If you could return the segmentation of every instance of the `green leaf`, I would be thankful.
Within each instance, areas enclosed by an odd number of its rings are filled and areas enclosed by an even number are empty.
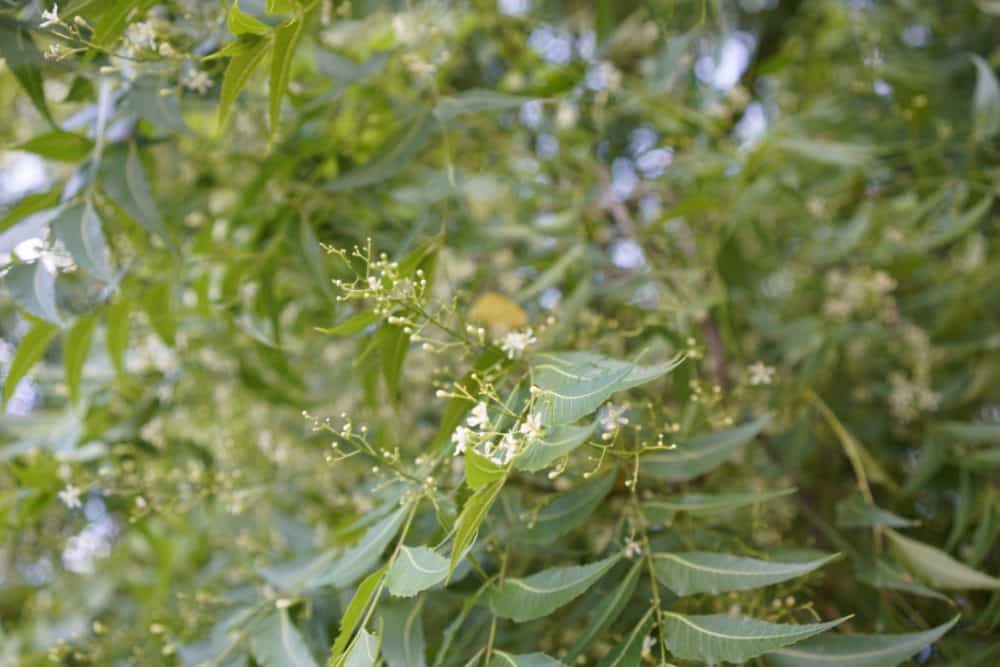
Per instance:
[[[109,357],[116,371],[120,374],[124,374],[125,370],[124,358],[128,343],[129,331],[129,318],[132,307],[131,302],[120,293],[116,299],[109,304],[107,309],[106,334],[106,341]]]
[[[135,144],[130,144],[127,149],[107,151],[101,163],[101,186],[104,193],[118,205],[124,213],[147,231],[167,240],[167,231],[162,218],[153,198],[151,188],[142,161]]]
[[[112,0],[109,6],[103,8],[94,30],[91,41],[101,47],[109,47],[120,38],[128,24],[134,19],[142,16],[157,0]]]
[[[673,450],[652,452],[644,456],[640,468],[640,473],[659,479],[675,482],[687,481],[707,473],[730,459],[735,453],[754,439],[766,427],[770,420],[770,415],[764,415],[755,420],[727,430],[692,437]]]
[[[1000,444],[1000,423],[984,422],[942,422],[933,425],[934,432],[948,438],[971,444]]]
[[[280,14],[290,12],[295,8],[296,4],[295,0],[267,0],[266,5],[266,11],[270,14]]]
[[[372,603],[376,601],[376,595],[381,589],[380,585],[385,572],[385,566],[370,574],[361,582],[346,609],[341,619],[338,635],[332,647],[328,660],[328,664],[336,664],[341,661],[352,637],[364,618],[366,611]]]
[[[263,667],[316,667],[316,663],[300,633],[290,620],[286,609],[278,609],[254,624],[254,630],[250,636],[250,645],[255,661]]]
[[[895,667],[944,636],[959,621],[957,616],[947,623],[923,632],[891,635],[828,635],[809,639],[791,648],[782,649],[768,654],[767,658],[769,667]]]
[[[904,536],[889,528],[886,533],[897,556],[910,570],[914,574],[939,589],[952,590],[979,589],[996,590],[1000,589],[1000,580],[978,571],[956,560],[946,553],[934,547]]]
[[[97,320],[96,315],[80,317],[76,322],[67,332],[63,346],[63,357],[66,381],[70,400],[75,403],[79,398],[79,386],[82,378],[83,368],[90,350],[93,331]]]
[[[358,637],[346,659],[343,663],[344,667],[373,667],[376,663],[379,653],[379,641],[378,636],[368,633],[363,627],[359,632]]]
[[[777,141],[775,145],[780,149],[795,154],[800,157],[820,163],[843,168],[855,167],[864,165],[872,159],[873,153],[870,147],[866,145],[837,142],[817,139],[788,137]]]
[[[267,35],[271,30],[269,26],[258,19],[240,10],[238,6],[238,0],[234,0],[228,12],[226,21],[229,31],[234,35],[238,37],[244,35]]]
[[[448,573],[449,560],[439,555],[433,550],[425,546],[412,547],[402,546],[398,555],[388,572],[387,579],[387,587],[392,595],[402,597],[410,597],[437,584],[445,579]]]
[[[507,469],[497,465],[483,455],[469,448],[464,455],[465,477],[465,482],[471,489],[478,489],[505,477]]]
[[[918,521],[903,518],[893,513],[866,502],[860,494],[855,494],[845,499],[837,504],[837,525],[843,527],[869,527],[873,526],[898,527],[904,527],[918,525]]]
[[[405,357],[408,351],[410,337],[402,327],[385,323],[381,325],[375,335],[383,377],[391,404],[398,404],[400,384]]]
[[[647,501],[642,504],[644,514],[650,521],[670,523],[676,514],[685,513],[694,516],[707,516],[729,512],[740,509],[776,498],[796,493],[796,489],[785,489],[776,491],[759,493],[709,494],[690,494],[671,497],[661,500]]]
[[[426,653],[422,614],[422,599],[416,600],[390,600],[382,603],[379,608],[383,632],[382,653],[388,667],[426,667]]]
[[[146,290],[142,304],[151,326],[164,343],[170,347],[174,346],[176,334],[176,325],[172,306],[173,294],[172,284],[167,282],[157,282]]]
[[[912,576],[899,570],[891,564],[882,560],[863,562],[858,565],[855,573],[858,581],[878,589],[888,589],[901,591],[921,596],[942,600],[949,600],[946,596],[914,581]]]
[[[577,638],[565,657],[565,661],[569,664],[573,664],[578,656],[580,655],[611,626],[624,610],[633,596],[643,567],[645,563],[645,559],[636,559],[623,580],[615,589],[613,593],[601,597],[599,602],[592,612],[589,625]]]
[[[136,78],[129,90],[124,104],[135,114],[153,124],[156,128],[171,132],[185,132],[189,129],[185,123],[181,113],[178,95],[172,93],[167,95],[161,94],[162,90],[170,88],[170,83],[163,77],[151,75]]]
[[[838,555],[833,555],[808,562],[794,563],[767,561],[718,553],[696,552],[654,553],[653,567],[655,575],[660,582],[679,596],[707,593],[715,594],[724,592],[755,589],[805,575],[833,560]]]
[[[69,207],[63,210],[52,224],[52,228],[57,237],[64,245],[77,264],[85,271],[103,282],[111,282],[112,275],[108,260],[108,252],[102,228],[102,222],[90,202],[86,202]]]
[[[562,663],[542,653],[518,654],[512,654],[502,651],[494,649],[490,662],[488,663],[488,667],[564,667]]]
[[[300,40],[304,26],[304,20],[300,17],[295,17],[276,29],[274,39],[274,50],[270,75],[269,92],[269,124],[271,137],[275,134],[280,123],[281,107],[281,102],[287,88],[292,64],[297,46]]]
[[[976,70],[976,81],[973,100],[973,137],[979,141],[990,139],[1000,130],[1000,86],[990,64],[980,56],[972,54],[971,58]]]
[[[0,233],[15,224],[36,213],[57,206],[60,200],[61,189],[57,187],[48,191],[26,195],[10,208],[0,219]]]
[[[587,352],[568,352],[537,355],[531,369],[532,383],[543,391],[539,401],[543,424],[550,425],[571,423],[593,412],[615,393],[652,381],[677,367],[683,360],[682,355],[661,364],[645,367],[631,363],[614,360]]]
[[[668,648],[673,655],[682,659],[703,661],[711,664],[722,662],[742,663],[761,655],[790,645],[826,631],[842,623],[847,617],[824,623],[797,625],[777,624],[744,617],[723,614],[707,615],[684,615],[666,611],[664,626],[661,630]]]
[[[93,149],[94,145],[92,141],[86,137],[78,134],[61,130],[54,130],[32,138],[25,142],[14,147],[14,149],[33,153],[48,159],[66,162],[79,162],[89,156]]]
[[[368,163],[345,174],[325,187],[328,192],[340,192],[359,188],[383,182],[399,173],[414,160],[427,143],[434,123],[432,115],[426,111],[417,114],[403,135],[389,142],[390,149]]]
[[[53,324],[61,324],[55,301],[55,277],[40,259],[30,264],[19,264],[10,268],[4,276],[4,281],[15,302],[26,311]]]
[[[470,89],[455,96],[442,98],[435,107],[433,113],[440,121],[449,121],[463,115],[484,112],[492,112],[509,110],[518,108],[533,98],[518,96],[490,90],[478,89]]]
[[[531,472],[535,472],[544,469],[559,459],[571,453],[590,438],[595,428],[596,422],[581,426],[568,424],[555,426],[547,430],[542,438],[531,442],[514,460],[513,464],[516,469]]]
[[[593,512],[612,489],[617,472],[612,470],[575,487],[570,491],[560,494],[540,511],[518,536],[528,542],[536,544],[549,544],[582,524]]]
[[[42,55],[35,45],[29,30],[15,22],[0,18],[0,55],[5,60],[6,66],[13,74],[35,107],[50,124],[55,123],[47,104],[41,75]]]
[[[58,327],[44,321],[35,321],[34,325],[22,338],[12,359],[3,386],[3,404],[6,405],[21,380],[36,363],[41,359],[53,337],[59,331]]]
[[[648,635],[654,619],[651,609],[624,638],[621,642],[598,663],[598,667],[638,667],[642,659],[643,645],[645,639]]]
[[[491,591],[490,604],[493,611],[498,616],[522,622],[545,616],[568,603],[583,593],[603,576],[613,566],[622,558],[620,553],[587,565],[547,569],[525,578],[509,578],[504,581],[502,589],[495,588]]]
[[[316,237],[311,225],[306,219],[302,218],[297,223],[297,249],[300,254],[307,269],[312,276],[317,286],[324,296],[331,304],[335,303],[335,297],[331,288],[331,284],[324,265],[320,243]]]
[[[246,48],[232,56],[224,73],[220,97],[217,125],[217,133],[221,134],[228,124],[233,111],[233,107],[239,95],[246,86],[253,71],[270,50],[272,43],[270,39],[258,36],[248,36],[243,38],[246,42]]]
[[[343,335],[349,335],[360,332],[375,323],[379,321],[380,317],[372,310],[365,310],[330,328],[317,328],[317,331],[325,334],[338,336]]]
[[[448,578],[452,575],[457,564],[475,540],[478,530],[503,487],[506,478],[502,478],[487,486],[481,488],[468,498],[456,521],[455,532],[448,571]]]

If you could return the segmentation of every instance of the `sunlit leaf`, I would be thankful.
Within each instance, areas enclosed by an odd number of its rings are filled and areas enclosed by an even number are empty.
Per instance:
[[[831,561],[836,555],[802,563],[768,561],[719,553],[697,552],[671,552],[653,554],[653,567],[657,578],[660,582],[679,596],[707,593],[715,594],[732,591],[748,590],[781,582],[807,574]]]
[[[36,321],[21,340],[11,361],[3,385],[3,402],[5,406],[13,394],[18,384],[21,380],[42,357],[52,339],[60,329],[58,327],[44,321]]]
[[[490,605],[496,615],[519,622],[523,622],[545,616],[579,596],[603,576],[614,565],[620,560],[621,555],[615,555],[587,565],[551,568],[524,578],[508,578],[502,583],[502,587],[494,589],[490,597]]]
[[[449,562],[447,558],[439,555],[430,548],[423,546],[412,547],[402,546],[396,559],[389,570],[386,579],[386,585],[393,596],[410,597],[439,583],[444,580],[448,573]]]
[[[48,159],[66,162],[76,162],[84,159],[92,152],[94,143],[86,137],[75,133],[61,130],[54,130],[34,137],[16,146],[17,150],[27,151]]]
[[[220,97],[217,125],[217,132],[221,134],[228,124],[238,97],[246,86],[253,71],[271,49],[273,43],[268,37],[248,35],[242,38],[246,45],[245,49],[232,55],[224,73]]]
[[[65,337],[63,347],[63,357],[67,387],[71,401],[77,402],[80,396],[79,391],[84,365],[90,350],[93,331],[98,318],[94,315],[79,318],[68,330]]]
[[[338,664],[343,658],[351,640],[362,621],[367,610],[376,600],[376,594],[380,589],[381,583],[385,574],[385,568],[380,568],[366,577],[359,585],[341,618],[340,626],[337,637],[332,646],[328,662],[330,664]]]
[[[299,17],[295,17],[275,30],[274,39],[274,48],[269,87],[269,114],[270,132],[273,137],[280,123],[281,111],[281,102],[287,88],[292,64],[298,44],[304,28],[304,21]]]

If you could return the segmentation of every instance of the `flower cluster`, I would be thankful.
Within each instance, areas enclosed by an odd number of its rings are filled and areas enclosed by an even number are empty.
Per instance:
[[[476,449],[494,463],[501,466],[507,465],[522,448],[541,438],[543,430],[540,413],[530,413],[514,427],[502,434],[493,429],[493,423],[489,416],[486,403],[481,401],[472,410],[466,420],[466,425],[459,425],[452,434],[451,441],[455,446],[454,455],[458,456],[464,454],[471,449]],[[499,435],[499,442],[494,441]]]

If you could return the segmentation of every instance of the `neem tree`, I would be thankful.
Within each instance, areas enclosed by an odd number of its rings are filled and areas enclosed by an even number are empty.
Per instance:
[[[995,260],[1000,116],[998,4],[840,1],[415,2],[77,0],[66,5],[10,0],[0,5],[0,93],[6,111],[0,172],[0,344],[5,412],[0,430],[0,665],[380,665],[716,664],[890,666],[905,663],[995,666],[999,662],[1000,408],[1000,264]]]

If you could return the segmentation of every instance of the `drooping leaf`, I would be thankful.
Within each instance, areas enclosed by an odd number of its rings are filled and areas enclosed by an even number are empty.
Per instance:
[[[361,312],[332,327],[326,328],[316,328],[320,332],[329,335],[349,335],[360,332],[380,320],[379,316],[374,311],[369,309]]]
[[[255,660],[263,667],[316,667],[316,663],[300,633],[291,621],[286,609],[278,609],[256,622],[253,627],[254,631],[250,635],[250,646]]]
[[[580,634],[566,655],[565,660],[568,664],[573,664],[577,657],[585,652],[593,642],[599,638],[615,621],[622,613],[633,596],[637,586],[641,571],[645,564],[644,559],[637,559],[624,578],[611,594],[602,597],[590,616],[590,623]]]
[[[767,658],[769,667],[896,667],[946,634],[959,621],[957,616],[949,622],[923,632],[889,635],[826,635],[809,639],[789,648],[782,649],[768,654]]]
[[[119,294],[108,306],[106,320],[106,342],[110,359],[116,370],[119,374],[123,374],[125,370],[124,358],[128,343],[129,329],[129,317],[132,306],[131,302],[123,295]]]
[[[274,47],[269,86],[269,115],[270,131],[272,138],[280,124],[282,99],[287,89],[293,59],[304,28],[304,21],[301,17],[296,16],[275,30],[274,37]]]
[[[596,422],[585,425],[564,424],[552,427],[545,432],[542,438],[532,441],[514,460],[513,464],[516,469],[532,472],[544,469],[562,457],[568,455],[589,439],[595,428]]]
[[[615,393],[652,381],[677,367],[684,359],[680,356],[666,362],[646,367],[627,362],[614,360],[587,352],[568,352],[564,353],[541,354],[536,357],[532,366],[532,383],[543,391],[539,400],[543,424],[547,426],[572,423],[584,416],[593,412]]]
[[[10,228],[15,224],[38,212],[55,207],[59,203],[61,190],[57,187],[44,192],[29,194],[23,197],[7,210],[0,220],[0,232]]]
[[[989,139],[1000,130],[1000,86],[990,64],[980,56],[972,54],[971,58],[976,70],[976,82],[973,100],[973,135],[975,139],[981,141]]]
[[[391,403],[398,403],[401,376],[410,338],[403,327],[386,323],[383,323],[375,334],[383,377]]]
[[[478,532],[479,528],[503,487],[505,479],[501,478],[489,485],[481,488],[468,498],[456,522],[455,531],[448,571],[448,576],[450,577],[459,561],[474,541]]]
[[[694,516],[707,516],[729,512],[795,493],[797,489],[786,489],[777,491],[758,493],[705,494],[690,494],[643,502],[643,514],[652,521],[671,522],[676,514],[685,513]]]
[[[536,517],[519,533],[519,538],[534,544],[549,544],[582,524],[595,510],[613,487],[616,473],[614,469],[582,484],[578,485],[571,490],[559,495],[550,503],[541,509]]]
[[[684,615],[666,611],[664,626],[661,630],[668,648],[674,656],[688,660],[696,660],[712,664],[722,662],[742,663],[761,655],[793,644],[826,631],[842,623],[846,618],[815,624],[794,625],[771,623],[751,618],[724,614],[704,615]]]
[[[436,106],[433,113],[439,120],[447,122],[463,115],[476,113],[504,111],[519,108],[532,98],[508,94],[496,91],[480,89],[471,89],[460,93],[454,96],[441,99]]]
[[[839,441],[845,453],[855,470],[855,476],[859,478],[859,484],[864,480],[869,479],[874,482],[878,482],[893,490],[898,488],[875,458],[870,453],[864,445],[847,429],[836,415],[819,396],[810,391],[805,394],[824,418]]]
[[[104,282],[110,282],[112,275],[108,260],[108,253],[101,221],[93,207],[88,201],[64,209],[52,224],[53,230],[79,266],[94,277]]]
[[[501,588],[495,588],[490,595],[490,605],[496,615],[519,622],[523,622],[545,616],[579,596],[595,583],[614,565],[620,560],[621,555],[617,554],[587,565],[551,568],[524,578],[511,578],[504,581]]]
[[[379,655],[379,639],[376,635],[368,633],[363,627],[359,632],[358,637],[346,658],[342,663],[344,667],[374,667]]]
[[[775,143],[778,148],[809,160],[828,165],[845,168],[861,166],[871,160],[873,153],[869,146],[801,137],[786,137]]]
[[[151,326],[166,345],[173,347],[176,334],[176,322],[174,316],[172,303],[173,299],[172,284],[165,282],[157,282],[146,290],[143,300],[143,306]]]
[[[232,34],[238,37],[244,35],[267,35],[271,30],[269,26],[251,15],[246,13],[239,9],[238,0],[234,0],[228,12],[226,21],[227,27]]]
[[[138,150],[133,143],[126,149],[106,151],[101,163],[100,185],[104,193],[118,205],[124,213],[147,231],[164,239],[168,239],[167,230],[152,195],[152,191]]]
[[[914,580],[912,575],[901,571],[893,565],[883,560],[874,560],[859,563],[856,569],[856,574],[858,581],[878,589],[887,589],[901,591],[920,596],[943,600],[948,600],[946,596],[923,585]]]
[[[63,346],[63,356],[67,388],[71,401],[75,403],[79,398],[79,388],[85,362],[90,350],[93,331],[97,320],[96,316],[92,315],[79,318],[67,332],[65,338]]]
[[[542,653],[518,654],[512,654],[502,651],[494,649],[488,667],[564,667],[562,663]]]
[[[40,259],[30,264],[19,264],[11,267],[3,277],[4,282],[15,302],[26,311],[53,324],[62,324],[55,302],[55,276]]]
[[[332,645],[328,663],[335,664],[341,662],[352,638],[362,621],[369,606],[376,601],[376,595],[386,571],[384,566],[368,575],[359,585],[342,616],[337,638]]]
[[[897,556],[910,570],[914,574],[938,589],[953,590],[977,589],[1000,590],[1000,580],[978,571],[956,560],[943,551],[919,541],[904,536],[889,528],[886,533]]]
[[[680,444],[676,449],[649,453],[643,457],[640,473],[659,479],[674,482],[679,482],[691,480],[712,470],[728,460],[739,450],[750,442],[766,427],[770,420],[770,415],[764,415],[755,420],[727,430],[695,436]]]
[[[822,566],[838,556],[834,555],[808,562],[792,563],[769,561],[718,553],[700,552],[674,552],[653,554],[653,566],[656,577],[660,582],[679,596],[707,593],[715,594],[724,592],[754,589],[802,576]]]
[[[12,359],[3,386],[3,404],[6,405],[21,380],[42,357],[55,334],[59,331],[58,327],[44,321],[36,321],[32,327],[22,338]]]
[[[389,600],[380,604],[379,611],[382,621],[383,634],[382,641],[382,654],[388,667],[426,667],[426,653],[422,614],[422,600]]]
[[[651,609],[622,640],[617,646],[613,649],[598,663],[598,667],[639,667],[642,658],[644,640],[648,635],[654,619]]]
[[[918,521],[903,518],[893,513],[866,502],[862,496],[855,494],[837,504],[837,525],[844,527],[869,527],[873,526],[904,527],[918,525]]]
[[[474,450],[466,450],[464,458],[466,484],[473,489],[478,489],[505,477],[507,472],[506,468],[499,466],[485,456]]]
[[[328,185],[326,189],[331,192],[340,192],[364,187],[385,181],[399,173],[414,160],[428,142],[434,121],[431,113],[421,112],[413,119],[404,134],[395,141],[389,143],[389,150],[362,166],[350,171]]]
[[[272,41],[266,37],[247,34],[240,39],[245,42],[245,48],[232,55],[224,73],[220,97],[217,125],[217,131],[220,135],[228,124],[237,98],[246,86],[253,71],[271,49]]]
[[[448,573],[449,561],[426,546],[409,547],[404,545],[388,572],[386,583],[391,594],[395,596],[410,597],[439,583],[444,580]]]
[[[27,151],[48,159],[66,162],[78,162],[86,158],[91,152],[94,146],[93,142],[86,137],[75,133],[61,130],[54,130],[34,137],[16,146],[17,150]]]
[[[47,104],[41,73],[42,55],[36,46],[29,30],[16,22],[4,18],[0,20],[0,55],[5,60],[7,68],[11,71],[35,107],[50,124],[54,122]]]

